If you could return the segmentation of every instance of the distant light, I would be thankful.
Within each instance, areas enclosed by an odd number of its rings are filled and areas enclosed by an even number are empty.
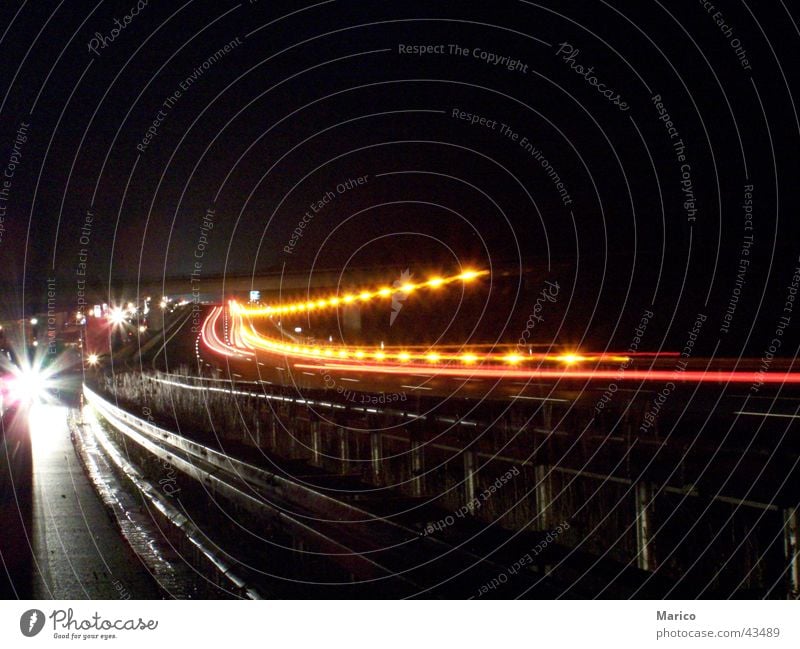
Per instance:
[[[444,284],[444,279],[440,277],[434,277],[427,281],[428,285],[434,288],[438,287]]]
[[[383,360],[386,358],[386,354],[382,351],[377,351],[374,355],[375,359],[378,360]]]
[[[398,360],[405,362],[410,360],[410,354],[407,352],[402,352],[398,354]]]
[[[462,273],[459,277],[464,281],[469,281],[478,277],[480,273],[477,271],[471,270],[467,270]]]
[[[461,360],[466,363],[472,363],[478,360],[476,355],[467,353],[467,354],[462,355]]]
[[[439,361],[441,357],[438,353],[433,352],[428,354],[427,354],[425,358],[430,362],[434,362],[434,363]]]
[[[582,356],[572,353],[560,355],[559,359],[568,364],[573,364],[586,359]]]
[[[35,326],[36,325],[38,324],[38,319],[35,317],[34,317],[30,319],[30,324]]]
[[[38,347],[38,340],[33,340],[32,344],[34,347]]]
[[[510,354],[504,357],[505,362],[506,361],[513,364],[520,362],[523,358],[523,357],[517,354]]]
[[[146,332],[147,331],[147,327],[144,325],[140,325],[138,328],[139,332],[142,333]]]
[[[400,287],[403,292],[408,293],[412,292],[415,288],[415,285],[411,283],[405,283]]]
[[[386,296],[390,296],[393,292],[391,288],[385,287],[382,288],[378,290],[378,295],[386,297]]]
[[[298,327],[300,326],[296,327],[295,326],[294,331],[296,333],[302,333],[302,327]]]
[[[99,356],[95,353],[93,353],[88,355],[87,360],[88,364],[91,366],[96,366],[99,362]]]
[[[108,317],[110,321],[113,325],[121,325],[125,323],[126,319],[126,314],[122,309],[118,307],[114,307],[109,313]]]
[[[364,291],[360,293],[359,298],[364,301],[368,300],[370,299],[372,295],[369,291]]]

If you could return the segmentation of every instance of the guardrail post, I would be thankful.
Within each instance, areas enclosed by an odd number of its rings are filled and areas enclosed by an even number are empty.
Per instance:
[[[652,571],[655,567],[652,539],[652,514],[654,494],[652,484],[644,481],[638,481],[635,486],[636,531],[637,539],[637,566],[643,570]]]
[[[380,433],[376,432],[370,432],[370,448],[371,468],[374,481],[378,484],[380,484],[381,478],[381,468],[383,451],[382,446],[382,438]]]
[[[465,502],[470,512],[474,511],[474,506],[476,495],[476,484],[477,480],[476,471],[477,460],[475,452],[468,450],[463,453],[465,481],[464,479],[465,495]]]
[[[349,442],[347,430],[342,427],[338,427],[339,443],[339,453],[341,461],[341,473],[346,474],[349,469]]]
[[[320,422],[314,421],[311,424],[312,452],[313,454],[312,459],[312,463],[318,467],[320,464],[320,458],[321,436],[320,428],[321,428]]]
[[[542,409],[543,423],[546,429],[550,430],[552,426],[552,416],[553,408],[552,404],[546,402],[542,405]]]
[[[424,472],[424,445],[418,440],[411,440],[411,465],[412,489],[414,496],[421,496],[423,492]]]
[[[785,555],[788,565],[787,575],[788,579],[788,594],[789,598],[794,599],[800,596],[800,526],[798,520],[798,507],[783,510],[784,522],[784,547]]]
[[[552,516],[552,488],[550,467],[548,465],[540,464],[535,466],[534,472],[537,515],[538,525],[540,530],[549,530]]]
[[[261,447],[261,417],[259,412],[255,419],[255,443],[256,447]]]

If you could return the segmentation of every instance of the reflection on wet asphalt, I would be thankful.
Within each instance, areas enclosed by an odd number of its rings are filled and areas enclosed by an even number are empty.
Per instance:
[[[161,598],[162,594],[144,566],[127,545],[84,473],[69,436],[66,406],[39,406],[32,414],[30,426],[33,448],[33,530],[34,570],[33,597],[39,599],[76,599]]]

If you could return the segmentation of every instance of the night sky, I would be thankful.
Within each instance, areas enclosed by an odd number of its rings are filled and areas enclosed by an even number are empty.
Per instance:
[[[728,0],[672,2],[498,2],[168,2],[125,0],[113,2],[4,2],[0,8],[2,101],[0,127],[2,287],[6,318],[41,307],[48,277],[55,277],[60,304],[74,306],[79,271],[100,288],[119,282],[188,276],[199,258],[203,276],[375,267],[376,281],[391,280],[407,267],[421,275],[464,266],[527,270],[519,297],[491,307],[500,326],[510,311],[523,324],[546,278],[562,286],[542,335],[589,341],[591,348],[627,347],[645,310],[654,314],[645,347],[680,349],[699,313],[705,318],[699,342],[706,354],[762,356],[782,316],[790,317],[779,354],[794,357],[797,348],[800,307],[787,306],[800,256],[796,47],[800,14],[796,3]],[[305,217],[301,238],[292,236]]]

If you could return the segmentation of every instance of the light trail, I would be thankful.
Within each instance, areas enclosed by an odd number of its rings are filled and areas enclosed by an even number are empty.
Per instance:
[[[347,346],[335,344],[322,344],[308,345],[294,341],[290,342],[281,339],[268,337],[259,334],[251,324],[249,328],[243,325],[240,314],[232,314],[232,322],[240,321],[238,325],[232,326],[232,331],[236,331],[245,347],[273,353],[279,353],[287,357],[299,359],[329,359],[367,361],[379,361],[382,367],[394,364],[409,368],[422,361],[430,365],[440,365],[450,363],[458,363],[469,367],[490,363],[506,363],[512,365],[535,362],[555,362],[569,365],[584,362],[624,362],[629,360],[629,356],[616,354],[585,354],[567,353],[559,354],[525,353],[513,350],[509,351],[483,353],[475,351],[463,351],[453,352],[450,347],[431,348],[421,351],[414,348],[387,346],[383,348],[373,348],[365,346]]]
[[[286,304],[268,305],[261,307],[249,307],[235,302],[231,304],[231,312],[245,315],[251,317],[280,315],[307,312],[335,308],[352,304],[361,304],[378,299],[391,299],[393,295],[400,293],[405,295],[424,289],[436,289],[457,282],[469,282],[489,273],[484,270],[467,270],[457,275],[448,277],[433,277],[423,282],[415,283],[407,282],[397,287],[384,286],[369,290],[354,291]]]
[[[211,312],[205,319],[201,332],[201,340],[210,350],[218,354],[230,357],[243,356],[255,356],[254,352],[249,350],[244,350],[230,345],[220,339],[216,331],[217,323],[225,310],[222,306],[212,308]],[[239,318],[233,318],[234,322]]]
[[[467,271],[459,275],[432,278],[424,282],[393,288],[387,287],[304,302],[249,308],[231,300],[228,307],[230,316],[229,345],[217,335],[218,322],[224,311],[224,307],[214,307],[204,323],[201,333],[203,343],[213,352],[230,357],[253,357],[257,351],[280,356],[296,369],[432,377],[481,377],[495,379],[532,379],[630,382],[800,384],[800,373],[722,370],[637,369],[629,364],[635,359],[655,361],[664,357],[673,358],[680,356],[677,352],[590,353],[586,352],[543,353],[521,350],[514,346],[475,345],[465,349],[454,346],[384,346],[377,348],[363,345],[309,344],[289,338],[270,337],[258,332],[249,318],[314,311],[342,306],[355,302],[364,303],[400,292],[410,293],[425,288],[436,288],[458,282],[467,282],[486,274],[486,271]]]
[[[684,383],[736,383],[765,384],[800,384],[800,372],[767,374],[756,371],[690,371],[668,370],[628,370],[623,373],[613,369],[516,369],[509,367],[483,367],[470,369],[459,367],[435,367],[413,366],[414,371],[421,371],[433,376],[464,376],[467,372],[471,376],[477,376],[501,379],[508,378],[540,378],[554,380],[577,380],[644,381]],[[405,367],[366,364],[342,364],[334,363],[312,364],[297,363],[293,366],[300,369],[312,368],[325,370],[393,374],[406,374],[409,368]]]

